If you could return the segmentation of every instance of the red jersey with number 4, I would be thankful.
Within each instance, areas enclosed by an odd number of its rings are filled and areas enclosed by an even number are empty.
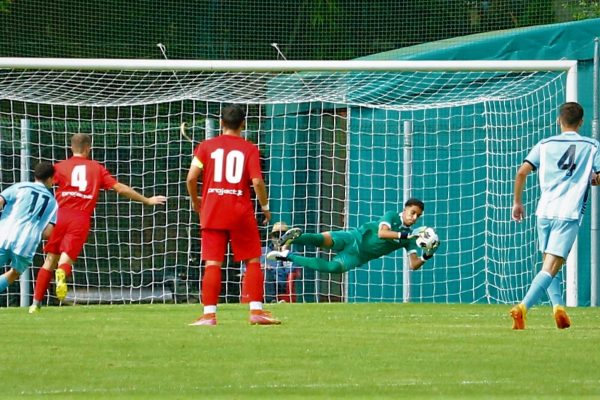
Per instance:
[[[102,189],[107,190],[113,187],[118,182],[99,162],[78,156],[74,156],[55,165],[55,182],[58,186],[55,195],[57,201],[60,208],[83,211],[91,216],[95,208],[97,202],[99,191]]]
[[[198,144],[193,154],[202,164],[202,198],[200,216],[202,228],[211,229],[233,229],[245,225],[249,218],[256,223],[253,204],[251,200],[252,178],[262,178],[258,147],[241,137],[232,135],[221,135]]]

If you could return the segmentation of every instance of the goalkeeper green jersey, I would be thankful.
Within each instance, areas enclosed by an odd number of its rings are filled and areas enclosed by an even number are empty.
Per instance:
[[[359,242],[359,255],[363,263],[380,257],[404,247],[409,253],[417,251],[418,247],[414,239],[397,239],[393,240],[387,239],[380,239],[378,236],[379,225],[383,224],[387,225],[393,231],[411,233],[412,229],[403,224],[400,213],[390,211],[385,214],[377,221],[370,222],[363,225],[356,229],[361,238]]]

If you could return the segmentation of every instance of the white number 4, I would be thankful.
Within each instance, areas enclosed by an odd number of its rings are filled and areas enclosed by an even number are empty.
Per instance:
[[[86,176],[86,165],[78,165],[73,168],[71,176],[71,185],[78,188],[79,191],[82,192],[86,190],[88,182]]]

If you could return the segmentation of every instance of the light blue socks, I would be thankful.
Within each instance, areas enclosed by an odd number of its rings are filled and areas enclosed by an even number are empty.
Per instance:
[[[4,274],[0,276],[0,293],[4,292],[7,288],[9,284],[8,280]]]
[[[544,271],[540,271],[534,278],[529,289],[522,302],[525,306],[528,311],[531,307],[538,302],[543,293],[547,291],[553,280],[553,278],[548,272]]]
[[[553,306],[564,306],[564,302],[560,285],[560,279],[557,277],[560,275],[556,275],[552,280],[548,288],[547,289],[547,293],[550,300]]]

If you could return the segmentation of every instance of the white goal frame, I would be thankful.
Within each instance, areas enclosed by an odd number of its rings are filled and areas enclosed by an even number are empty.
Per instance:
[[[244,60],[156,60],[132,59],[84,59],[62,58],[0,58],[0,68],[20,70],[33,69],[60,70],[89,70],[170,71],[277,72],[312,71],[422,71],[453,71],[553,71],[566,72],[566,101],[577,101],[577,61],[571,60],[513,60],[445,61],[363,60],[331,61]],[[567,306],[578,306],[577,288],[578,279],[577,272],[578,254],[576,242],[567,260],[566,282]],[[409,281],[404,281],[405,289],[408,289]]]

